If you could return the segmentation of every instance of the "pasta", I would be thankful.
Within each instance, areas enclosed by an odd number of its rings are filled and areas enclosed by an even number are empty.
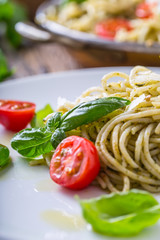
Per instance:
[[[121,72],[112,72],[105,75],[102,79],[102,87],[93,87],[88,89],[79,96],[74,103],[60,99],[57,111],[65,112],[81,102],[87,101],[101,97],[114,96],[123,97],[131,100],[131,104],[124,110],[117,110],[95,122],[85,125],[74,130],[74,134],[72,131],[67,133],[69,135],[77,134],[86,138],[94,142],[99,153],[101,164],[101,170],[95,182],[103,188],[111,192],[126,191],[133,187],[145,189],[151,192],[160,192],[160,108],[160,75],[142,66],[136,66],[131,70],[129,75]],[[123,79],[118,82],[110,82],[113,77],[119,77]]]
[[[160,42],[160,23],[159,19],[160,15],[158,6],[159,2],[156,0],[145,1],[143,0],[132,0],[128,1],[124,0],[85,0],[78,4],[76,1],[71,1],[64,5],[59,7],[52,6],[46,9],[46,15],[48,20],[54,21],[71,29],[89,33],[96,34],[96,24],[104,20],[112,18],[123,18],[127,20],[131,26],[131,30],[129,31],[124,28],[118,28],[114,40],[120,42],[128,41],[131,42],[146,43],[148,46],[153,44],[155,42]],[[135,10],[138,5],[138,4],[145,2],[154,2],[154,4],[150,6],[152,10],[153,16],[149,17],[140,18],[136,16]]]

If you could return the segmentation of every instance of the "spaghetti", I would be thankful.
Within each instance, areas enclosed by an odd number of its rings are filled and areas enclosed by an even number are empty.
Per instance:
[[[129,75],[121,72],[113,72],[106,75],[102,78],[102,87],[93,87],[85,91],[81,96],[76,99],[75,103],[63,100],[63,104],[58,107],[57,111],[65,112],[82,102],[101,97],[112,96],[124,97],[131,100],[131,104],[124,110],[117,110],[95,122],[82,126],[75,130],[67,133],[69,135],[79,135],[95,142],[101,161],[101,170],[99,175],[97,178],[97,182],[102,188],[112,192],[125,191],[135,187],[145,189],[151,192],[160,192],[160,110],[160,75],[153,72],[145,67],[137,66],[132,69]],[[120,77],[124,80],[117,82],[107,82],[114,77]]]

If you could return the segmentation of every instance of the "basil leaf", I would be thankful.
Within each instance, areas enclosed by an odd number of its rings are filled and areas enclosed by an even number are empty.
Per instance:
[[[25,129],[21,131],[14,136],[11,141],[11,145],[13,149],[17,150],[20,154],[26,157],[36,157],[46,153],[50,152],[53,148],[50,141],[52,134],[52,133],[44,128],[34,128],[30,129]]]
[[[80,202],[85,220],[91,224],[93,229],[97,232],[111,236],[123,237],[136,235],[143,229],[156,223],[160,217],[160,206],[154,197],[150,194],[148,192],[136,190],[131,190],[131,191],[120,193],[116,193],[102,196],[99,198],[95,198],[88,200],[80,200]]]
[[[60,128],[61,128],[65,131],[69,131],[78,127],[84,124],[87,124],[91,122],[95,121],[104,116],[112,112],[117,109],[124,107],[129,104],[130,104],[130,101],[122,98],[114,97],[109,97],[107,98],[101,98],[91,101],[82,103],[77,106],[64,114],[62,117],[62,123],[60,124]]]
[[[9,149],[5,146],[1,144],[0,145],[0,168],[3,167],[9,163]]]
[[[34,117],[31,122],[31,126],[34,127],[44,127],[45,125],[43,121],[44,118],[48,115],[54,112],[53,111],[53,110],[51,106],[49,105],[51,104],[46,104],[44,108],[36,112],[35,116]]]
[[[52,116],[51,117],[47,122],[46,127],[48,130],[53,132],[54,130],[55,132],[55,128],[56,129],[60,126],[61,120],[61,115],[63,115],[59,112],[57,112]]]
[[[51,143],[54,149],[56,149],[56,148],[61,141],[65,138],[66,138],[66,135],[63,129],[56,129],[51,138]]]

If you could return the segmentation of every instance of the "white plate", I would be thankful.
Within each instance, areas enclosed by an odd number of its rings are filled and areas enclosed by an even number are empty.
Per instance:
[[[81,191],[71,191],[60,187],[50,180],[48,167],[40,166],[30,167],[26,161],[14,151],[10,147],[9,142],[13,135],[13,133],[7,131],[0,127],[0,143],[7,145],[10,149],[13,162],[12,166],[0,172],[0,240],[80,240],[82,239],[91,240],[114,239],[104,236],[102,236],[91,231],[84,222],[81,216],[81,210],[78,203],[74,197],[77,193],[82,198],[88,198],[98,196],[104,192],[93,186]],[[128,73],[131,68],[117,68],[103,68],[65,72],[61,73],[36,76],[17,80],[13,80],[0,84],[0,99],[7,99],[28,100],[37,103],[37,109],[43,107],[46,103],[50,103],[54,107],[56,107],[57,97],[61,96],[73,101],[82,91],[89,87],[100,85],[100,81],[103,75],[111,71],[124,71]],[[141,240],[159,239],[160,233],[160,223],[145,230],[139,235],[131,239]]]

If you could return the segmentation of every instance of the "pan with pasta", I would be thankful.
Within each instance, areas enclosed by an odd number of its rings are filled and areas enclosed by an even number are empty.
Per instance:
[[[46,16],[48,20],[57,22],[59,24],[71,29],[92,34],[94,34],[99,37],[110,41],[123,42],[131,42],[144,43],[149,46],[156,42],[160,42],[159,32],[160,30],[159,15],[160,17],[159,8],[159,4],[157,0],[152,1],[136,0],[132,0],[128,1],[124,0],[80,0],[82,1],[74,0],[61,1],[61,4],[56,6],[57,5],[49,6],[46,10]]]

